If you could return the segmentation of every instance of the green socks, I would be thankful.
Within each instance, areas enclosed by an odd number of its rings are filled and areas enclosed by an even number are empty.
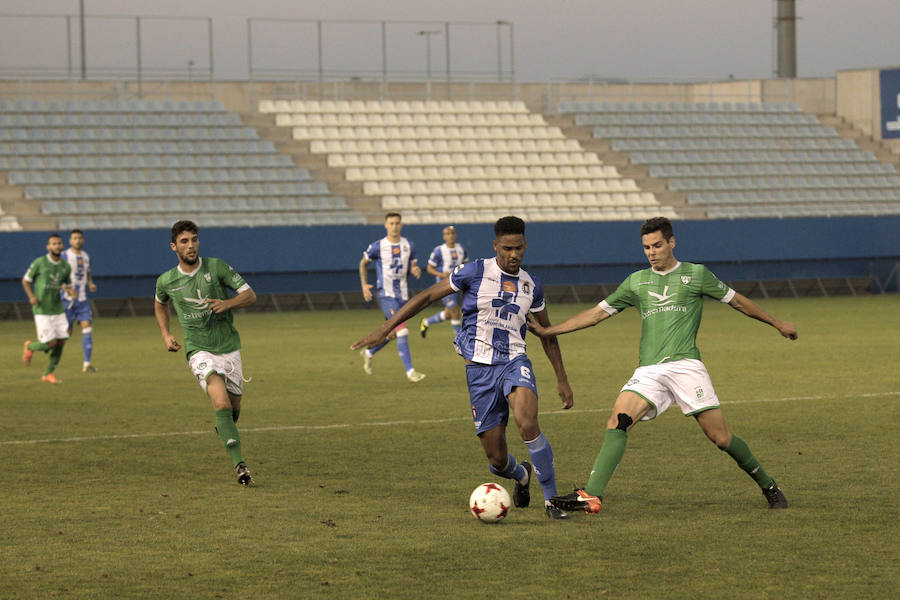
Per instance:
[[[216,428],[219,436],[226,450],[234,465],[236,465],[243,460],[241,452],[241,446],[240,437],[237,428],[233,419],[232,409],[228,408],[215,411],[216,419]]]
[[[32,351],[40,351],[47,352],[50,348],[48,344],[37,341],[33,341],[28,345],[28,349]]]
[[[628,437],[626,432],[620,429],[608,429],[602,446],[597,456],[587,485],[584,489],[590,494],[596,496],[602,496],[603,492],[624,454]]]
[[[60,360],[63,349],[63,345],[57,344],[52,350],[49,355],[49,360],[48,365],[45,370],[44,375],[48,375],[54,371]]]
[[[731,443],[724,451],[732,457],[741,469],[745,471],[762,489],[768,488],[774,481],[761,466],[758,460],[752,452],[746,442],[737,436],[733,434]]]

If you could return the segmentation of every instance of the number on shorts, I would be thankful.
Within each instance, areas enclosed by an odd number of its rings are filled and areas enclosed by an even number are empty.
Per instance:
[[[531,380],[531,373],[530,369],[526,366],[521,366],[520,369],[521,374],[523,378]]]

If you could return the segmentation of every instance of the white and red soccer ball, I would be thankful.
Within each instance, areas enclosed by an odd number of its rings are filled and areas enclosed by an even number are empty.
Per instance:
[[[469,505],[471,513],[482,522],[493,523],[498,522],[505,518],[512,506],[511,499],[506,489],[496,483],[483,483],[474,490],[469,499]]]

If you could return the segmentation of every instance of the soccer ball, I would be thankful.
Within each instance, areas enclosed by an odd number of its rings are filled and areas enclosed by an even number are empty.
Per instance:
[[[470,496],[469,505],[471,513],[481,521],[491,523],[498,522],[506,517],[512,505],[510,497],[506,489],[496,483],[485,483],[478,486]]]

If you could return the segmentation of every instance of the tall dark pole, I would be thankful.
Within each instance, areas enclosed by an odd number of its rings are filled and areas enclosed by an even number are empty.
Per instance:
[[[84,0],[79,0],[80,39],[80,51],[81,73],[81,79],[86,80],[87,67],[86,64],[86,50],[85,27]]]
[[[795,78],[797,74],[796,53],[796,5],[795,0],[777,0],[776,30],[777,34],[777,77],[782,78]]]

